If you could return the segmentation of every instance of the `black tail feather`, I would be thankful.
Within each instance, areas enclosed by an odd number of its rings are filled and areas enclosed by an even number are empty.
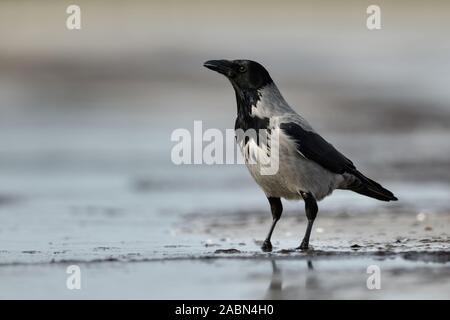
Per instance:
[[[356,170],[352,174],[355,178],[347,187],[348,189],[363,195],[377,199],[383,201],[394,201],[398,200],[391,191],[387,190],[378,183],[365,176],[361,173]]]

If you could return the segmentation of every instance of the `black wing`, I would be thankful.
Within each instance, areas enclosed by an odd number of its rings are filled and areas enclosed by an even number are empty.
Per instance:
[[[356,169],[352,161],[347,158],[337,150],[329,143],[319,135],[317,133],[303,129],[300,125],[291,122],[289,123],[283,123],[279,126],[285,133],[295,141],[298,151],[307,158],[319,164],[330,171],[335,173],[342,174],[345,172],[352,172]]]
[[[337,150],[329,143],[318,134],[304,129],[299,124],[292,123],[282,123],[280,127],[285,133],[295,141],[298,151],[306,157],[332,172],[339,174],[348,173],[358,178],[345,187],[361,194],[384,201],[392,201],[397,199],[392,192],[384,188],[377,182],[365,176],[357,170],[352,162]]]

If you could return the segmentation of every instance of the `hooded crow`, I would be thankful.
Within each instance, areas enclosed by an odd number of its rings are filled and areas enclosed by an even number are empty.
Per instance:
[[[317,202],[329,195],[336,189],[350,190],[369,197],[384,201],[393,201],[397,200],[393,193],[383,187],[378,183],[362,174],[355,166],[352,161],[342,154],[315,131],[307,121],[293,110],[284,99],[268,72],[262,65],[254,61],[246,60],[211,60],[204,63],[205,67],[226,76],[233,86],[237,102],[237,118],[235,124],[235,130],[263,129],[270,133],[277,129],[278,135],[278,169],[275,174],[265,175],[258,170],[258,163],[249,163],[249,154],[266,154],[272,147],[267,139],[266,145],[259,139],[237,138],[237,142],[240,147],[249,170],[252,176],[262,189],[267,197],[270,205],[273,219],[269,232],[262,246],[262,251],[272,251],[271,236],[283,210],[281,199],[303,199],[305,203],[305,211],[308,222],[306,232],[300,246],[296,249],[304,250],[308,249],[311,230],[318,211]]]

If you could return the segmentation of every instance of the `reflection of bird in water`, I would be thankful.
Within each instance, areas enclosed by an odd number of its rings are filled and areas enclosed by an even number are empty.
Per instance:
[[[283,288],[283,279],[282,270],[278,267],[276,259],[271,259],[272,273],[271,280],[268,288],[265,295],[264,299],[294,299],[299,297],[309,297],[308,290],[315,290],[319,288],[319,279],[315,273],[313,265],[312,260],[307,260],[307,271],[305,274],[305,283],[304,287],[296,284],[292,284],[287,287]]]
[[[313,264],[311,260],[308,260],[307,263],[308,271],[306,274],[305,285],[306,289],[318,289],[319,287],[319,281],[317,275],[314,271],[314,269]]]
[[[282,276],[281,271],[277,266],[276,261],[272,259],[271,261],[272,269],[272,274],[271,281],[269,286],[268,291],[274,292],[278,292],[282,290]]]

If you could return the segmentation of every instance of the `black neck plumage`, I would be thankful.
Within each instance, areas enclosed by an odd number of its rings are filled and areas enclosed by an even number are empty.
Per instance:
[[[262,119],[258,117],[252,116],[252,106],[256,106],[257,102],[260,100],[261,96],[260,92],[255,89],[247,90],[235,89],[237,105],[237,116],[235,124],[235,130],[240,129],[245,131],[249,129],[253,129],[257,130],[262,129],[267,129],[270,120],[266,118]]]

